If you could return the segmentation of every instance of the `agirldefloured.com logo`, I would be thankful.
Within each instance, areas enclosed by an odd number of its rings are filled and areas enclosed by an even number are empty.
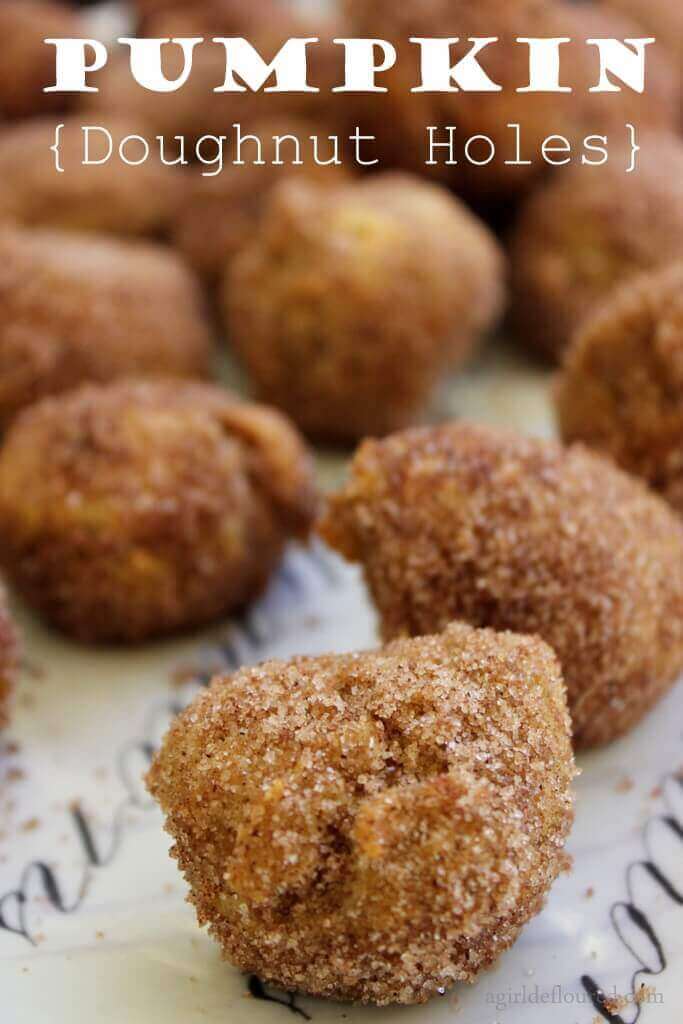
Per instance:
[[[568,989],[559,984],[549,987],[525,985],[518,989],[509,989],[503,992],[487,992],[485,1002],[500,1013],[515,1006],[591,1006],[592,1002],[590,995],[584,990]],[[646,1004],[664,1005],[663,994],[652,987],[642,985],[640,989],[626,995],[618,993],[616,988],[601,994],[604,1007],[609,1013],[619,1014],[630,1006],[636,1007]]]

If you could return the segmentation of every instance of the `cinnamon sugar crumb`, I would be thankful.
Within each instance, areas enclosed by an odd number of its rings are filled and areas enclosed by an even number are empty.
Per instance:
[[[657,995],[657,990],[655,986],[648,986],[642,983],[635,996],[636,1005],[640,1005],[646,1001],[651,1000]]]
[[[617,995],[618,996],[609,997],[604,1000],[604,1006],[607,1012],[611,1015],[616,1015],[628,1007],[630,1001],[627,996]]]

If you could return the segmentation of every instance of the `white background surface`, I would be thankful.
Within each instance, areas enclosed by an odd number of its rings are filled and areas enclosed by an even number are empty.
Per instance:
[[[218,664],[224,656],[215,644],[224,641],[239,660],[250,661],[273,655],[366,647],[374,642],[373,615],[355,571],[334,563],[322,573],[318,559],[294,550],[264,603],[253,614],[249,631],[224,629],[205,636],[130,653],[88,652],[55,638],[25,618],[31,669],[24,674],[16,721],[9,737],[20,749],[1,763],[26,775],[3,785],[3,837],[0,841],[0,893],[16,889],[31,860],[49,863],[67,904],[77,900],[84,876],[84,852],[69,809],[77,800],[102,856],[112,848],[115,822],[120,821],[120,838],[110,863],[90,868],[82,902],[76,912],[63,914],[50,905],[35,867],[26,878],[26,926],[35,942],[0,929],[1,1024],[200,1024],[285,1021],[288,1009],[249,997],[246,979],[220,959],[214,944],[197,928],[192,910],[184,901],[184,884],[169,858],[159,812],[151,806],[138,780],[146,761],[135,745],[158,740],[167,719],[167,705],[189,699],[195,684],[178,682],[190,671]],[[465,1024],[591,1023],[597,1014],[585,1001],[579,978],[589,972],[609,992],[629,993],[637,960],[618,938],[610,918],[611,904],[627,898],[628,864],[645,857],[645,823],[657,864],[679,891],[683,891],[683,845],[657,817],[670,805],[683,823],[683,787],[671,780],[660,793],[661,781],[683,765],[682,692],[679,687],[633,735],[607,750],[581,759],[576,825],[569,848],[575,859],[574,871],[557,882],[544,912],[524,932],[522,938],[476,986],[462,986],[422,1008],[371,1010],[298,998],[297,1003],[316,1021],[461,1021]],[[683,909],[638,868],[631,873],[635,903],[647,915],[666,954],[669,967],[657,977],[641,979],[656,986],[660,1002],[642,1006],[643,1022],[678,1024],[683,1004]],[[655,967],[658,954],[646,935],[631,924],[624,933],[642,959]],[[6,898],[2,912],[10,924],[17,921],[17,902]],[[635,1007],[622,1011],[623,1021],[634,1021]],[[551,1003],[532,1002],[544,993]]]

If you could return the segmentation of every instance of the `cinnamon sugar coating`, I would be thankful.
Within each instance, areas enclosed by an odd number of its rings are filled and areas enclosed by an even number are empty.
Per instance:
[[[577,445],[570,448],[466,423],[407,432],[361,446],[353,462],[349,482],[331,501],[321,526],[322,535],[348,558],[362,564],[387,636],[429,633],[458,618],[476,625],[538,634],[555,649],[562,665],[577,748],[608,742],[632,728],[683,671],[683,525],[664,501],[604,459]]]
[[[339,17],[324,5],[304,7],[279,0],[211,0],[207,2],[159,6],[143,19],[140,31],[145,36],[164,39],[188,37],[203,39],[194,49],[192,72],[182,89],[172,93],[154,93],[140,88],[130,74],[129,51],[124,47],[111,47],[109,63],[96,75],[99,92],[82,96],[81,107],[92,118],[126,117],[138,123],[138,132],[146,123],[154,134],[163,134],[170,143],[177,134],[192,142],[207,134],[222,135],[235,123],[241,124],[245,132],[250,131],[257,120],[279,116],[301,116],[325,120],[346,119],[349,97],[331,94],[343,77],[344,58],[342,48],[333,44],[333,39],[348,34]],[[307,62],[309,83],[321,92],[272,93],[263,90],[234,93],[215,93],[226,78],[225,48],[211,40],[218,37],[245,37],[266,61],[271,61],[289,38],[316,38],[320,41],[309,48]],[[183,71],[182,50],[169,44],[162,49],[163,73],[171,80]]]
[[[638,168],[631,174],[624,173],[631,159],[625,150],[613,150],[608,163],[596,170],[577,166],[561,171],[535,193],[522,209],[511,242],[512,317],[519,339],[555,359],[559,359],[582,322],[608,297],[613,288],[640,273],[683,258],[683,142],[674,135],[642,136]]]
[[[230,962],[290,991],[381,1004],[423,1002],[456,981],[471,981],[515,940],[522,926],[541,909],[549,886],[568,862],[562,848],[572,821],[571,783],[574,773],[564,689],[553,651],[536,638],[476,630],[454,623],[442,635],[399,641],[374,652],[269,662],[216,680],[173,724],[148,775],[148,786],[166,814],[166,826],[176,842],[172,852],[187,880],[200,924],[207,924]]]
[[[106,237],[0,227],[0,427],[4,427],[20,409],[45,396],[65,391],[87,381],[103,382],[130,375],[202,376],[208,372],[212,343],[212,334],[199,283],[173,251],[152,243],[114,240]]]
[[[226,35],[245,34],[260,27],[262,32],[273,32],[275,25],[283,34],[294,21],[294,15],[281,0],[259,0],[258,5],[246,0],[202,0],[198,3],[193,0],[134,0],[133,6],[142,20],[146,35],[157,36],[158,29],[165,29],[158,37],[181,36],[194,32],[207,35],[220,32]]]
[[[244,605],[261,591],[279,560],[287,537],[306,533],[314,508],[312,469],[300,438],[276,412],[244,403],[223,390],[198,383],[174,381],[125,381],[105,387],[87,386],[58,398],[46,399],[22,413],[11,426],[0,454],[0,555],[12,580],[45,618],[82,641],[136,641],[209,622]]]
[[[440,374],[469,355],[478,336],[498,318],[504,295],[502,255],[491,232],[454,197],[440,187],[407,175],[386,173],[336,188],[323,188],[312,182],[286,182],[274,189],[251,243],[233,261],[224,282],[224,304],[230,339],[242,359],[260,397],[285,410],[305,432],[318,438],[343,442],[371,434],[382,434],[413,421],[422,411]]]
[[[394,0],[343,0],[351,25],[349,36],[389,39],[396,47],[400,57],[392,69],[380,76],[389,93],[359,97],[359,123],[374,134],[386,165],[434,174],[483,205],[505,202],[530,189],[545,172],[556,173],[539,157],[544,139],[558,134],[568,139],[577,155],[581,153],[584,137],[598,133],[616,141],[624,136],[624,125],[630,121],[643,130],[647,128],[675,130],[680,124],[681,101],[680,74],[662,38],[649,48],[647,89],[641,95],[628,89],[611,93],[590,92],[599,78],[596,51],[584,42],[590,38],[633,38],[642,34],[638,23],[616,11],[569,0],[417,0],[399,3]],[[484,49],[478,60],[501,92],[410,92],[420,80],[420,53],[407,43],[411,37],[458,38],[452,46],[453,63],[469,52],[472,38],[495,38],[495,44]],[[574,91],[565,95],[554,92],[519,93],[529,82],[529,49],[516,41],[524,37],[563,38],[560,80]],[[456,164],[447,162],[447,150],[436,151],[437,166],[425,167],[429,126],[456,126]],[[474,167],[462,156],[465,140],[482,134],[493,141],[496,151],[493,157],[487,144],[474,145],[471,157],[484,163]],[[516,137],[508,125],[521,125],[522,163],[516,152]],[[439,134],[439,141],[448,142],[446,131]]]
[[[44,93],[44,88],[55,85],[55,48],[44,43],[45,38],[84,38],[87,34],[74,6],[59,0],[3,0],[0,4],[0,35],[3,47],[3,58],[0,64],[0,120],[21,118],[59,110],[68,104],[73,97],[57,93]]]
[[[152,15],[174,9],[182,10],[195,5],[193,0],[133,0],[131,5],[138,18],[144,23],[144,19]]]
[[[633,19],[647,34],[655,37],[659,43],[667,49],[676,63],[676,66],[683,82],[683,7],[679,4],[670,3],[669,0],[602,0],[603,5]]]
[[[581,441],[612,456],[622,467],[642,477],[683,515],[683,262],[635,279],[622,286],[579,331],[568,352],[556,389],[556,404],[561,432],[566,441]]]
[[[39,118],[7,126],[0,134],[0,221],[65,230],[101,232],[124,236],[157,236],[166,232],[181,194],[182,174],[152,158],[140,166],[126,166],[118,159],[117,146],[130,134],[145,134],[146,125],[127,116],[96,121],[85,119],[78,113],[62,118],[60,158],[64,173],[56,173],[54,154],[49,150],[55,138],[55,118]],[[115,154],[107,164],[84,166],[84,139],[82,128],[104,126],[112,136]],[[90,134],[89,155],[93,160],[104,159],[109,144],[100,131]],[[129,158],[140,157],[140,145],[128,152]]]
[[[327,160],[333,151],[325,139],[333,133],[331,126],[298,117],[289,115],[255,122],[247,132],[262,140],[263,164],[227,165],[219,175],[206,176],[204,169],[199,166],[185,174],[183,202],[178,206],[172,230],[172,240],[191,264],[213,287],[221,282],[231,260],[248,242],[261,217],[269,195],[274,186],[287,178],[313,180],[321,185],[339,185],[348,175],[343,165],[319,166],[312,158],[309,139],[311,135],[320,137],[320,159]],[[301,165],[292,165],[296,150],[287,136],[293,136],[301,142]],[[278,150],[273,137],[282,137],[279,153],[283,164],[274,164]],[[256,155],[255,143],[244,143],[252,147],[251,152]]]
[[[6,595],[4,586],[0,585],[0,730],[7,725],[10,717],[10,707],[18,656],[18,646],[16,632],[7,606]]]

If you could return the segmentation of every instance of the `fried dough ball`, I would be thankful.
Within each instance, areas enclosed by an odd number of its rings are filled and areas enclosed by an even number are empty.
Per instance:
[[[171,10],[176,8],[183,9],[192,5],[192,0],[132,0],[131,6],[137,15],[142,27],[144,27],[145,19],[150,16],[155,16],[161,12]]]
[[[133,6],[142,22],[146,35],[157,37],[156,27],[161,26],[172,26],[174,30],[159,37],[191,35],[200,28],[208,33],[219,32],[229,36],[245,32],[258,25],[259,21],[271,21],[288,17],[284,4],[279,0],[260,0],[256,5],[248,0],[203,0],[199,3],[188,0],[134,0]],[[148,31],[150,27],[155,31]]]
[[[104,387],[89,386],[31,407],[12,424],[0,454],[0,555],[17,587],[48,621],[85,642],[136,641],[204,624],[238,609],[260,593],[279,560],[288,537],[306,532],[314,506],[311,467],[301,440],[285,420],[273,411],[244,403],[222,390],[198,383],[165,381],[127,381]]]
[[[49,151],[55,136],[54,120],[40,119],[5,128],[0,134],[0,221],[15,221],[24,225],[57,228],[61,230],[93,231],[128,236],[160,234],[167,228],[181,194],[182,174],[151,159],[139,166],[127,166],[119,160],[117,150],[121,141],[130,135],[139,133],[140,126],[124,120],[109,120],[104,126],[113,138],[114,154],[108,164],[84,166],[83,120],[79,115],[64,118],[60,160],[65,173],[57,173],[54,155]],[[109,148],[106,136],[100,130],[90,133],[90,158],[103,160]],[[139,143],[130,147],[129,158],[138,159],[141,152]]]
[[[274,185],[288,178],[311,179],[322,185],[339,183],[348,177],[343,165],[320,166],[312,159],[310,136],[320,137],[319,159],[324,161],[331,157],[334,148],[325,140],[333,132],[319,123],[292,117],[282,117],[266,121],[258,121],[247,133],[261,140],[263,164],[227,165],[219,175],[206,175],[204,168],[198,168],[187,174],[183,202],[179,204],[172,233],[173,241],[193,267],[213,286],[218,285],[234,255],[248,242],[260,217],[267,198]],[[286,136],[299,140],[302,164],[293,166],[292,162],[296,157],[296,142]],[[257,153],[256,142],[246,141],[245,152]],[[284,164],[273,164],[278,154]],[[279,146],[274,142],[277,137],[283,139]]]
[[[333,88],[342,83],[344,72],[344,51],[332,41],[347,34],[347,24],[334,8],[298,10],[296,4],[261,0],[256,5],[249,0],[211,0],[203,6],[176,8],[161,13],[146,25],[146,33],[156,37],[203,36],[208,42],[198,48],[198,65],[202,79],[202,65],[206,63],[205,80],[220,67],[218,78],[211,86],[222,85],[225,78],[225,52],[223,47],[210,44],[214,36],[245,36],[266,61],[271,61],[289,38],[317,38],[318,42],[307,48],[308,83],[319,89],[319,93],[289,93],[280,95],[263,91],[234,94],[196,94],[198,103],[194,113],[206,132],[224,131],[226,124],[236,120],[248,125],[255,120],[277,116],[303,116],[326,120],[334,113],[345,116],[347,108],[355,109],[349,96],[332,94]]]
[[[632,174],[625,173],[631,157],[626,151],[614,151],[607,164],[593,171],[578,167],[564,170],[530,198],[522,210],[511,241],[512,317],[518,336],[551,358],[559,358],[586,316],[602,303],[614,287],[640,272],[683,258],[683,142],[673,136],[644,137],[638,166]]]
[[[50,0],[3,0],[0,4],[0,36],[3,48],[3,58],[0,64],[0,120],[21,118],[62,108],[69,102],[69,96],[55,93],[44,93],[43,89],[55,84],[55,47],[43,43],[46,38],[81,38],[87,35],[75,11],[68,4]]]
[[[441,188],[404,174],[377,175],[336,189],[322,188],[311,182],[287,182],[275,188],[251,243],[233,260],[224,284],[224,304],[230,337],[262,398],[286,410],[305,432],[325,440],[344,441],[391,430],[408,422],[421,412],[438,377],[449,363],[459,363],[471,352],[476,336],[492,324],[501,310],[504,289],[502,257],[491,233],[457,199]]]
[[[399,641],[375,652],[269,662],[216,680],[173,724],[149,773],[148,786],[166,814],[166,827],[176,841],[173,852],[187,880],[200,924],[207,924],[230,962],[288,990],[379,1004],[423,1002],[456,981],[472,981],[516,940],[522,926],[541,909],[550,885],[567,863],[562,848],[572,821],[571,783],[574,772],[563,683],[555,654],[539,639],[472,629],[458,622],[441,635]]]
[[[471,424],[457,423],[395,435],[382,442],[366,442],[355,456],[349,483],[332,500],[321,527],[322,535],[348,558],[361,563],[382,619],[384,637],[436,631],[455,618],[477,625],[537,634],[554,648],[562,664],[577,748],[608,742],[634,726],[683,671],[683,525],[664,502],[606,460],[578,446],[569,448]]]
[[[10,713],[10,707],[17,661],[17,636],[7,606],[5,588],[0,583],[0,730],[8,724]]]
[[[348,97],[332,94],[332,89],[343,77],[344,64],[343,51],[331,41],[346,32],[336,17],[303,16],[283,3],[251,3],[246,0],[219,0],[200,7],[185,5],[161,11],[144,22],[144,35],[155,38],[193,37],[205,40],[194,49],[192,72],[181,90],[161,94],[142,89],[131,76],[129,49],[112,49],[108,65],[92,78],[99,91],[82,97],[82,108],[96,118],[122,117],[153,126],[154,131],[170,139],[179,134],[192,143],[204,135],[225,135],[226,129],[236,122],[246,127],[261,119],[276,116],[306,116],[324,120],[346,112]],[[225,84],[225,47],[212,41],[214,37],[244,37],[269,63],[289,38],[318,38],[320,42],[308,48],[308,80],[320,93],[270,93],[263,90],[216,94],[215,89]],[[164,73],[170,79],[176,78],[184,68],[181,47],[169,44],[162,51]]]
[[[212,337],[199,284],[174,252],[156,244],[124,241],[92,236],[0,227],[0,427],[4,428],[20,409],[45,396],[65,391],[87,381],[104,382],[130,375],[181,377],[203,376],[209,371]]]
[[[150,13],[154,14],[161,10],[182,4],[183,0],[132,0],[132,9],[137,12],[138,16],[142,18]]]
[[[683,514],[683,262],[638,278],[621,287],[581,329],[569,349],[555,394],[561,432],[566,441],[581,441],[612,456],[625,469],[644,478]]]
[[[670,53],[676,62],[679,71],[683,76],[683,7],[679,4],[670,3],[669,0],[603,0],[604,6],[618,11],[634,20],[644,29],[645,33],[655,37]]]
[[[204,134],[221,134],[235,119],[227,108],[224,94],[216,94],[213,90],[223,82],[225,77],[225,56],[215,44],[205,43],[195,47],[192,72],[183,88],[171,93],[158,93],[142,88],[131,75],[129,51],[111,47],[108,64],[96,75],[97,93],[83,95],[81,102],[81,116],[96,124],[129,119],[133,132],[142,133],[145,129],[166,139],[170,160],[178,151],[174,136],[183,136],[191,143]],[[175,78],[182,72],[182,54],[179,47],[168,45],[163,50],[163,71],[169,79]]]
[[[386,160],[423,173],[429,126],[456,126],[457,165],[448,165],[444,158],[428,170],[483,204],[497,204],[529,188],[548,167],[540,155],[544,139],[556,135],[565,136],[573,147],[582,146],[586,135],[624,134],[626,121],[642,127],[674,129],[680,124],[681,102],[680,77],[663,43],[648,49],[648,83],[644,95],[627,89],[613,93],[590,93],[600,77],[597,50],[584,42],[590,37],[627,38],[641,35],[639,26],[616,12],[558,0],[433,0],[427,3],[397,3],[393,0],[345,0],[351,27],[349,35],[392,40],[400,56],[394,67],[380,77],[387,94],[363,98],[364,125],[375,133]],[[497,38],[477,57],[481,66],[502,91],[497,92],[415,93],[410,91],[420,79],[420,51],[407,43],[411,37],[458,37],[460,42],[452,45],[453,63],[470,51],[472,38]],[[571,94],[518,92],[529,85],[529,47],[515,42],[522,37],[568,38],[561,50],[561,81],[574,90]],[[466,139],[482,135],[491,139],[497,149],[493,161],[474,167],[461,154]],[[515,133],[508,127],[519,123],[525,164],[519,165]],[[472,158],[483,162],[490,156],[487,145],[472,146]],[[438,141],[447,142],[449,137],[442,131]]]

